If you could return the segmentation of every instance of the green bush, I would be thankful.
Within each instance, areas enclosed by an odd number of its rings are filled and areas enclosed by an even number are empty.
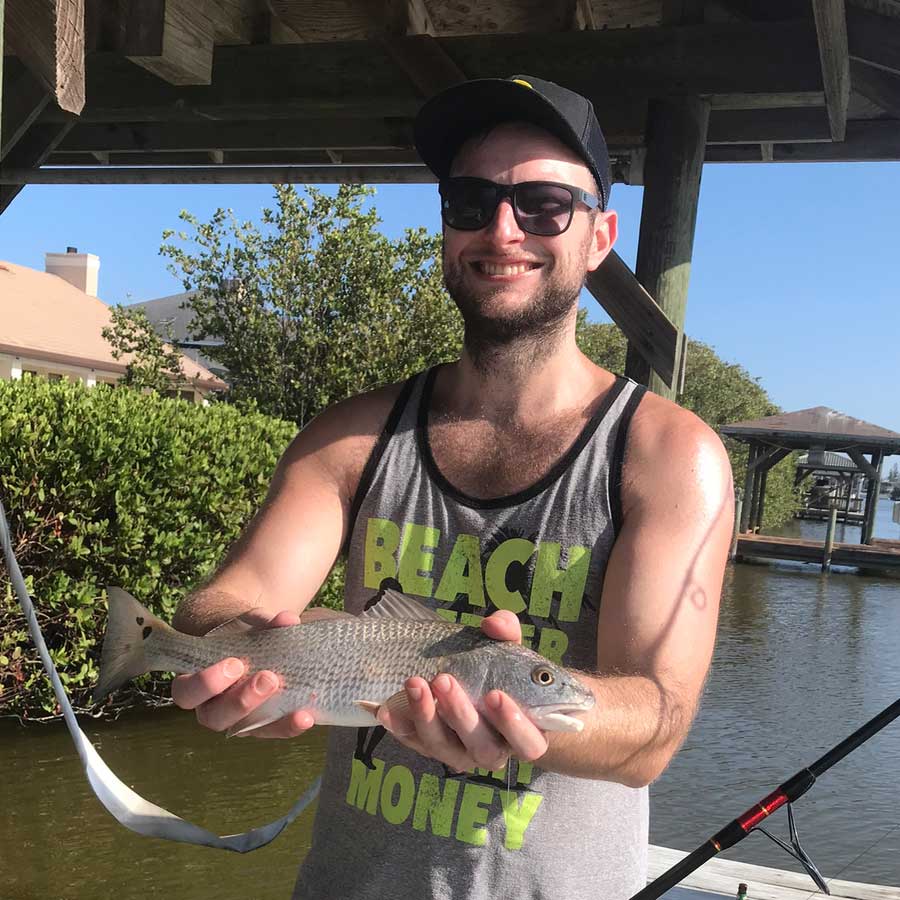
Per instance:
[[[47,644],[75,705],[84,705],[96,678],[95,662],[106,618],[105,585],[120,585],[169,621],[181,597],[209,574],[263,499],[276,462],[296,430],[293,424],[219,404],[203,407],[130,390],[28,379],[0,382],[0,493],[7,510],[15,552],[32,594]],[[22,715],[56,707],[4,569],[0,569],[0,712]]]

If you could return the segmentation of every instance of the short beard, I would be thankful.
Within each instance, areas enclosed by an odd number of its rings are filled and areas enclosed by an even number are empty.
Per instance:
[[[526,307],[511,314],[493,317],[485,316],[482,311],[503,288],[475,294],[466,283],[460,266],[444,265],[444,279],[446,288],[459,309],[465,324],[464,346],[476,369],[484,375],[495,371],[500,360],[514,359],[519,363],[533,364],[549,356],[555,348],[573,309],[577,304],[583,284],[583,278],[577,285],[563,279],[550,280]]]

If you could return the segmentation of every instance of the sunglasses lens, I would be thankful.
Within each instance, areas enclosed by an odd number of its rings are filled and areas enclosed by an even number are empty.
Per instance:
[[[445,223],[451,227],[461,230],[477,230],[483,228],[492,219],[498,203],[497,192],[490,183],[464,179],[449,181],[441,185],[442,207],[442,216]]]
[[[560,186],[536,183],[525,183],[518,186],[516,192],[516,206],[517,218],[521,227],[526,231],[536,235],[552,236],[560,234],[568,228],[573,213],[573,195],[565,188]]]

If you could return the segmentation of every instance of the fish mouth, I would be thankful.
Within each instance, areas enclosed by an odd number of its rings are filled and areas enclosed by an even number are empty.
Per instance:
[[[576,717],[571,713],[582,713],[592,709],[596,700],[591,696],[580,703],[564,703],[548,705],[531,709],[528,714],[532,722],[538,727],[545,731],[581,732],[584,727],[584,721]]]

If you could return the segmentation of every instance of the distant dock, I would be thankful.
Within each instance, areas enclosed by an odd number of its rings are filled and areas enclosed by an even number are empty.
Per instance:
[[[818,564],[856,567],[863,569],[883,569],[892,568],[900,570],[900,541],[894,540],[873,539],[871,544],[862,544],[834,542],[831,548],[829,558],[827,541],[754,534],[738,534],[736,542],[735,559],[749,558],[776,559]]]

